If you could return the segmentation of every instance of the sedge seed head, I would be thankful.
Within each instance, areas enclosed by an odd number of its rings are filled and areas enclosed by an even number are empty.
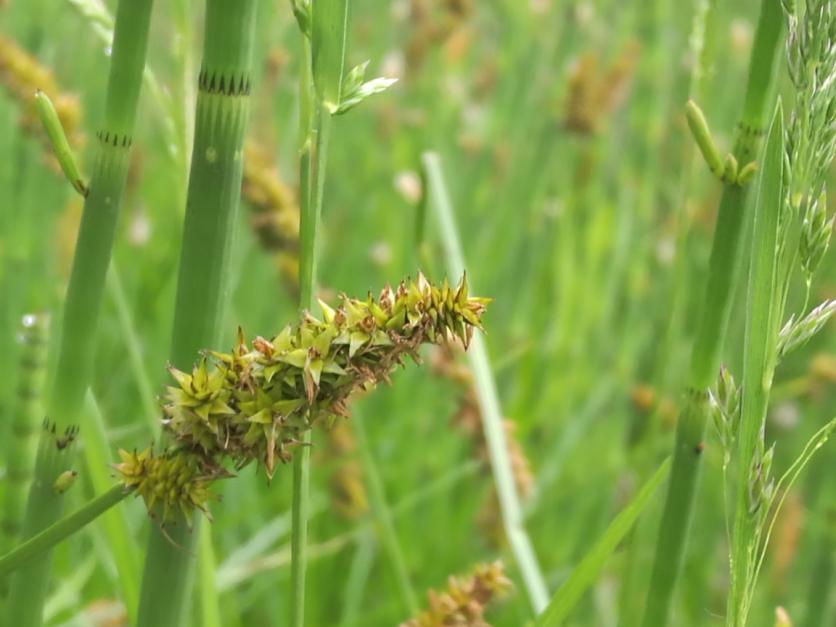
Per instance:
[[[383,289],[378,298],[352,299],[344,295],[338,309],[321,302],[321,320],[307,311],[296,327],[288,326],[272,339],[257,338],[249,342],[240,333],[238,345],[229,353],[213,352],[196,365],[191,374],[171,369],[177,385],[169,387],[164,408],[166,415],[165,425],[182,447],[197,451],[206,458],[230,458],[239,468],[253,461],[262,464],[271,478],[278,462],[288,462],[304,431],[335,416],[348,416],[347,401],[352,393],[390,380],[391,372],[408,357],[418,361],[418,349],[424,343],[441,343],[457,339],[468,347],[474,328],[479,328],[488,299],[470,296],[466,276],[455,288],[446,283],[435,285],[419,274],[417,280]]]

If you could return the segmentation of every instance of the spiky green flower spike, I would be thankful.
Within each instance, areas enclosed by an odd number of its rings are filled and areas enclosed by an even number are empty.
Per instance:
[[[391,373],[408,356],[417,361],[420,344],[441,343],[458,338],[468,347],[474,328],[481,328],[481,318],[489,299],[470,297],[465,276],[457,287],[432,285],[421,273],[416,281],[402,282],[396,289],[386,286],[377,299],[355,300],[344,295],[337,310],[320,301],[322,320],[307,312],[297,327],[288,326],[271,340],[258,337],[249,344],[240,332],[238,346],[230,353],[211,353],[197,364],[191,375],[171,369],[178,386],[169,388],[165,403],[166,427],[182,448],[198,452],[205,459],[231,459],[239,469],[254,460],[264,465],[269,478],[273,475],[277,461],[288,462],[304,431],[334,416],[348,416],[346,401],[352,392],[388,380]]]
[[[118,451],[123,463],[114,465],[126,488],[134,490],[138,496],[142,497],[151,516],[159,521],[163,526],[176,520],[178,514],[182,513],[187,522],[191,527],[193,510],[200,509],[209,519],[208,502],[213,496],[209,490],[210,484],[215,480],[229,475],[222,468],[194,453],[175,449],[155,455],[154,450],[150,447],[140,452]]]

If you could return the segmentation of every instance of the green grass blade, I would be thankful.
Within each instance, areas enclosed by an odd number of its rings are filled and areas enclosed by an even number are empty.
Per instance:
[[[504,429],[502,423],[502,414],[484,340],[480,334],[475,333],[467,354],[473,371],[492,471],[499,499],[504,529],[521,573],[532,608],[538,614],[548,603],[548,590],[529,536],[525,530],[519,496],[516,487]],[[453,210],[442,171],[439,157],[436,153],[428,152],[421,156],[429,187],[430,199],[440,225],[446,258],[448,273],[451,277],[461,276],[465,270],[464,258],[455,222]]]
[[[127,513],[123,507],[106,512],[100,519],[116,568],[124,601],[131,621],[136,619],[136,607],[139,597],[139,583],[141,560],[128,521]],[[88,390],[82,424],[85,435],[84,459],[86,471],[95,492],[102,493],[109,489],[113,483],[111,464],[112,456],[105,428],[105,422],[93,393]]]
[[[349,0],[316,0],[311,4],[312,18],[312,56],[313,78],[319,98],[329,112],[333,113],[339,106],[344,74],[350,4]]]
[[[758,517],[753,514],[755,504],[750,500],[753,465],[764,452],[761,435],[765,419],[775,362],[775,351],[777,344],[777,329],[775,321],[776,271],[779,216],[782,206],[782,172],[784,157],[784,142],[782,110],[779,104],[775,111],[764,152],[763,165],[758,178],[752,241],[752,260],[749,279],[746,322],[741,415],[738,440],[738,463],[739,473],[737,502],[732,541],[732,580],[728,611],[728,625],[740,626],[745,624],[750,600],[749,596],[754,584],[754,562],[760,535]],[[761,508],[769,508],[767,503],[759,503]]]
[[[539,627],[551,627],[559,624],[566,619],[588,588],[596,581],[608,558],[631,529],[638,518],[645,509],[659,486],[668,475],[672,460],[668,458],[642,487],[631,503],[618,514],[601,537],[574,570],[568,580],[559,588],[546,609],[540,616],[535,624]]]

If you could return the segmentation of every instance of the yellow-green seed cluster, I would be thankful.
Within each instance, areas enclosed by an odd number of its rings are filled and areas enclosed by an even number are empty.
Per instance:
[[[288,326],[271,340],[259,337],[249,343],[240,335],[238,346],[230,353],[209,353],[190,374],[170,369],[178,385],[169,387],[165,403],[166,425],[179,444],[210,457],[229,457],[239,468],[254,460],[263,464],[269,477],[273,474],[277,461],[288,462],[305,429],[333,416],[347,416],[346,399],[355,390],[389,378],[389,374],[408,355],[416,358],[419,345],[458,337],[467,346],[475,326],[479,327],[486,300],[469,296],[465,279],[456,287],[431,285],[422,275],[415,281],[385,288],[377,299],[355,300],[343,296],[341,307],[333,309],[321,301],[322,320],[308,313],[296,328]]]
[[[211,494],[208,487],[214,480],[228,475],[221,468],[209,463],[199,455],[176,449],[156,455],[150,447],[140,452],[118,451],[123,462],[115,465],[115,469],[121,474],[123,483],[128,489],[132,489],[143,498],[149,513],[163,524],[175,521],[178,514],[182,514],[190,525],[192,513],[196,507],[209,516],[207,507]]]
[[[306,312],[299,326],[288,326],[270,341],[259,336],[249,343],[240,331],[237,346],[229,353],[211,352],[204,356],[189,373],[170,368],[177,385],[168,387],[164,405],[164,424],[174,443],[174,449],[156,458],[148,450],[140,454],[123,454],[124,463],[118,466],[127,487],[137,487],[151,510],[159,503],[163,508],[163,520],[176,509],[206,508],[208,482],[224,474],[227,461],[239,469],[255,460],[271,478],[278,462],[289,462],[294,448],[300,444],[303,432],[334,417],[348,415],[347,401],[352,392],[389,380],[390,373],[408,356],[418,361],[418,348],[425,343],[441,343],[458,337],[467,348],[475,328],[479,328],[488,299],[469,296],[466,277],[456,286],[432,284],[421,274],[416,281],[402,282],[396,289],[386,286],[376,300],[371,294],[363,301],[344,296],[337,310],[320,301],[322,320]]]

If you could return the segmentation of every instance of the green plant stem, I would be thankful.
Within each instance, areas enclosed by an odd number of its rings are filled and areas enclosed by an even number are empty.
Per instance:
[[[302,39],[302,65],[300,77],[300,144],[299,148],[300,168],[300,264],[299,275],[300,297],[299,303],[300,309],[310,309],[313,304],[313,295],[316,283],[317,232],[320,217],[312,200],[312,178],[314,174],[314,139],[315,118],[314,114],[311,41],[303,34]],[[303,437],[302,449],[294,456],[293,467],[291,551],[291,625],[298,626],[304,625],[304,605],[307,556],[307,523],[310,513],[310,501],[309,496],[311,431],[306,431]]]
[[[119,484],[92,500],[78,510],[67,516],[31,537],[7,554],[0,558],[0,576],[4,576],[18,569],[35,558],[47,552],[58,543],[84,527],[99,516],[123,500],[131,492]]]
[[[547,606],[549,599],[548,591],[529,536],[525,530],[522,511],[509,455],[498,395],[492,375],[486,347],[481,334],[475,333],[468,351],[470,364],[473,371],[492,472],[501,509],[503,526],[519,569],[522,576],[532,609],[537,615]],[[452,205],[442,171],[439,157],[435,152],[423,153],[422,160],[429,187],[430,199],[440,225],[449,276],[461,276],[465,270],[464,259],[455,223]]]
[[[348,8],[348,0],[326,0],[311,4],[311,38],[303,36],[303,53],[300,83],[300,273],[300,310],[312,309],[317,282],[318,238],[326,172],[331,110],[325,104],[330,100],[338,104],[344,61]],[[294,457],[293,469],[292,530],[291,547],[291,623],[294,627],[304,626],[306,564],[307,560],[307,524],[310,506],[310,453],[312,434],[308,431],[304,433],[301,451]]]
[[[249,111],[250,71],[257,0],[224,1],[208,0],[206,8],[204,46],[196,108],[195,134],[178,280],[170,361],[176,368],[189,370],[201,350],[220,347],[222,322],[229,291],[229,259],[239,205],[242,175],[244,134]],[[164,531],[152,525],[141,590],[137,624],[141,627],[178,626],[183,618],[191,584],[194,549],[199,532],[199,518],[195,518],[195,526],[191,530],[183,519]]]
[[[301,204],[300,229],[302,245],[300,251],[300,309],[310,310],[313,306],[317,277],[318,235],[324,187],[330,113],[319,108],[313,132],[316,136],[314,165],[312,176],[305,176],[310,187],[301,194],[308,200]],[[309,430],[304,433],[300,453],[294,457],[293,466],[292,533],[292,553],[291,576],[293,625],[300,626],[304,624],[304,613],[307,525],[310,507],[309,489],[310,479],[310,452],[313,433]],[[311,154],[302,153],[302,168],[310,168]]]
[[[121,199],[129,167],[129,156],[146,52],[152,0],[120,1],[117,12],[112,58],[107,90],[104,122],[97,136],[96,155],[77,242],[64,308],[62,329],[54,385],[49,402],[47,415],[60,433],[77,421],[93,369],[96,333],[106,274],[110,260]],[[68,469],[72,461],[72,446],[55,448],[49,453],[42,445],[43,455],[39,455],[30,492],[24,526],[28,534],[35,534],[59,518],[63,508],[63,496],[51,490],[58,473]],[[15,624],[24,627],[40,624],[45,593],[48,583],[52,556],[48,555],[28,565],[14,577],[9,612]],[[50,436],[46,432],[44,442],[50,443]]]
[[[748,187],[726,182],[723,190],[709,265],[708,280],[692,356],[688,388],[676,432],[673,466],[660,528],[643,622],[644,627],[657,627],[668,623],[673,594],[682,566],[702,457],[700,453],[709,411],[708,390],[718,373],[735,291],[739,282]],[[780,45],[783,22],[781,4],[772,0],[763,0],[752,52],[744,105],[733,152],[739,164],[744,165],[754,158],[764,129]]]
[[[200,537],[199,544],[200,566],[198,575],[200,583],[199,587],[200,597],[200,623],[202,627],[222,627],[218,597],[216,577],[216,563],[214,550],[211,537],[211,529],[204,525],[199,529]]]
[[[21,354],[15,406],[6,451],[7,469],[5,485],[6,489],[2,525],[4,550],[11,549],[19,540],[26,502],[26,496],[31,480],[37,452],[37,437],[39,433],[39,424],[42,419],[42,393],[46,368],[48,317],[44,314],[32,314],[24,316],[21,333]]]

